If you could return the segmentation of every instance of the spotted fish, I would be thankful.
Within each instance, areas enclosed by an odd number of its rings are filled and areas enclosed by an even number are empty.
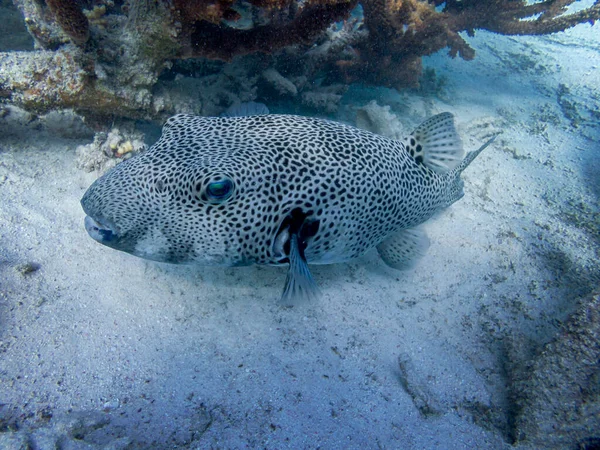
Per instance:
[[[346,125],[327,120],[289,115],[258,115],[246,117],[204,117],[177,115],[167,120],[159,140],[147,151],[120,164],[93,183],[80,201],[85,212],[85,227],[92,238],[105,245],[143,258],[171,263],[235,266],[254,264],[289,265],[282,300],[286,303],[317,296],[318,290],[307,265],[338,263],[353,259],[376,247],[384,262],[397,270],[411,267],[428,246],[428,240],[419,225],[463,196],[462,172],[491,141],[465,156],[451,113],[442,113],[427,120],[403,141],[390,139]]]

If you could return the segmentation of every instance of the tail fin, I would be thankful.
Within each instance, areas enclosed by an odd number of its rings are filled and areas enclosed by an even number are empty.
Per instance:
[[[498,135],[496,134],[485,143],[478,149],[474,151],[468,153],[461,163],[456,166],[451,173],[455,176],[459,176],[471,163],[477,156],[495,140]]]
[[[460,176],[463,171],[468,167],[477,156],[495,140],[498,135],[495,135],[485,143],[478,149],[467,154],[463,161],[447,174],[449,187],[447,192],[446,199],[443,206],[446,207],[454,203],[464,196],[463,187],[464,187],[464,183]]]

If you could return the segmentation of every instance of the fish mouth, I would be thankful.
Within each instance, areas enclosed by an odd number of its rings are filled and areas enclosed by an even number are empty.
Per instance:
[[[115,227],[111,225],[108,221],[95,219],[87,215],[84,220],[84,225],[87,232],[93,239],[101,243],[106,244],[114,241],[118,238],[118,234]]]

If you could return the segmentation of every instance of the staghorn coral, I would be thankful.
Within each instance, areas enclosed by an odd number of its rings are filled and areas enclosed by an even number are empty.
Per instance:
[[[559,32],[583,22],[593,24],[600,18],[600,2],[596,1],[592,7],[569,15],[565,15],[568,8],[576,0],[545,0],[534,3],[530,3],[524,0],[517,1],[503,0],[490,0],[482,2],[476,2],[472,0],[466,2],[451,0],[442,13],[451,15],[450,25],[456,30],[467,31],[469,35],[473,35],[475,29],[486,30],[506,35],[538,35]],[[485,9],[477,4],[484,3]]]
[[[263,78],[269,83],[270,83],[277,92],[282,95],[296,96],[298,94],[298,90],[295,84],[286,78],[281,75],[275,68],[269,68],[262,73]]]
[[[574,0],[543,0],[533,3],[522,0],[311,0],[128,0],[117,2],[110,0],[12,0],[21,12],[38,49],[46,51],[26,53],[0,53],[0,101],[24,107],[37,114],[56,108],[71,108],[99,125],[120,118],[161,120],[180,110],[214,114],[239,101],[254,100],[262,89],[267,97],[287,86],[286,95],[296,96],[304,105],[326,111],[334,111],[342,91],[337,87],[356,81],[399,88],[418,86],[422,71],[421,57],[448,47],[450,57],[474,58],[474,51],[461,34],[484,30],[505,34],[543,34],[556,32],[584,22],[592,23],[600,17],[600,0],[591,7],[572,14],[564,14]],[[190,92],[192,86],[218,86],[219,91],[207,95]],[[232,76],[227,71],[238,64],[244,56],[245,73]],[[188,73],[180,61],[193,60],[194,74]],[[178,105],[179,99],[185,99],[185,105]],[[181,84],[191,88],[182,91]]]
[[[353,60],[337,66],[348,81],[360,80],[399,88],[416,87],[422,70],[421,58],[448,47],[450,57],[459,56],[466,60],[474,59],[475,52],[459,33],[464,32],[473,37],[475,30],[484,30],[509,35],[538,35],[558,32],[582,23],[592,23],[600,17],[600,2],[596,1],[592,7],[569,15],[564,15],[567,9],[575,0],[544,0],[531,4],[525,0],[377,0],[363,0],[364,22],[369,31],[369,38],[356,45],[357,57]]]

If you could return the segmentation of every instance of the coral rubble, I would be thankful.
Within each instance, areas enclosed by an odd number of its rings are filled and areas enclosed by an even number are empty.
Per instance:
[[[398,88],[417,86],[421,77],[421,57],[448,47],[451,57],[474,58],[474,51],[461,33],[474,34],[476,29],[511,35],[555,33],[580,23],[592,23],[600,17],[600,0],[592,6],[574,13],[565,13],[574,0],[543,0],[533,3],[522,0],[196,0],[125,1],[101,0],[13,0],[34,40],[37,52],[0,52],[0,100],[39,113],[58,108],[73,108],[93,122],[100,123],[117,118],[160,119],[181,110],[203,114],[220,112],[234,102],[254,100],[261,85],[280,95],[296,97],[307,107],[334,112],[344,85],[356,81]],[[198,90],[217,86],[223,91],[206,96]],[[170,91],[179,84],[190,87],[183,95]]]
[[[119,159],[127,159],[133,155],[142,151],[146,148],[140,133],[133,130],[123,130],[116,128],[112,128],[108,133],[102,132],[96,133],[92,143],[78,146],[76,150],[77,158],[76,162],[78,167],[88,172],[96,170],[104,172],[113,167],[119,162]]]

